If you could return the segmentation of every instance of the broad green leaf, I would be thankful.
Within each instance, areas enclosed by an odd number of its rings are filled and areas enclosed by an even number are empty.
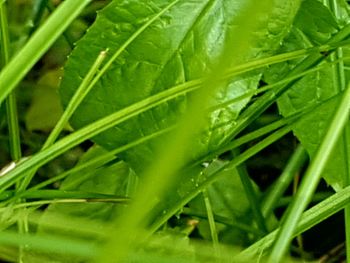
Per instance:
[[[225,44],[234,35],[235,19],[246,1],[234,0],[215,1],[211,0],[178,1],[162,0],[143,1],[132,0],[114,1],[99,13],[96,21],[73,51],[65,68],[65,72],[60,91],[65,106],[96,56],[108,47],[110,56],[127,42],[138,34],[123,50],[78,109],[71,122],[75,128],[86,125],[104,116],[173,86],[194,79],[206,76],[224,48]],[[172,125],[184,112],[191,97],[189,94],[163,104],[95,137],[95,141],[109,150],[141,137]],[[247,57],[239,58],[244,61],[269,54],[277,46],[288,31],[298,7],[295,1],[276,1],[275,9],[262,20]],[[193,160],[206,152],[217,148],[226,138],[240,111],[249,102],[249,98],[209,114],[206,127],[193,143]],[[212,99],[211,104],[215,105],[236,97],[257,87],[260,73],[256,73],[229,80]],[[120,156],[138,170],[153,160],[157,141],[154,141],[128,151]],[[165,12],[140,33],[138,30],[154,17]]]
[[[308,47],[313,44],[324,43],[338,28],[334,17],[329,9],[318,1],[314,0],[308,0],[303,2],[295,20],[291,33],[287,36],[281,49],[282,52]],[[293,85],[293,87],[281,97],[278,101],[279,110],[283,116],[289,116],[305,106],[320,102],[329,99],[339,92],[335,86],[333,76],[334,72],[331,66],[328,66],[317,72],[307,75]],[[294,133],[308,152],[312,158],[323,138],[325,132],[334,113],[338,100],[334,100],[325,106],[319,107],[311,116],[296,124],[293,129]],[[338,143],[330,158],[331,161],[327,164],[323,177],[336,191],[343,187],[344,178],[345,174],[346,160],[344,153],[345,149],[343,140],[341,137]],[[268,83],[273,82],[283,77],[285,73],[295,66],[298,61],[292,61],[273,66],[265,73],[265,79]]]

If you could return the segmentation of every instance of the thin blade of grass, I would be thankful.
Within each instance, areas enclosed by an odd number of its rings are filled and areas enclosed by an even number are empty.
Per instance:
[[[233,138],[247,127],[251,123],[255,120],[269,107],[285,92],[298,80],[294,80],[285,85],[281,85],[278,89],[275,89],[264,94],[259,99],[243,112],[237,120],[236,125],[232,131],[230,137]],[[299,74],[315,66],[326,58],[320,53],[313,53],[308,56],[284,77],[289,77],[296,74]],[[350,25],[347,25],[342,29],[328,41],[327,45],[331,46],[347,38],[350,34]],[[330,53],[334,51],[333,49]]]
[[[172,216],[178,211],[182,209],[185,205],[202,192],[201,191],[207,187],[212,183],[219,178],[222,171],[232,169],[241,164],[259,152],[278,140],[291,131],[291,126],[286,126],[281,128],[262,140],[258,143],[236,157],[230,161],[219,161],[211,163],[208,167],[203,170],[201,174],[201,181],[196,188],[189,192],[180,200],[172,207],[168,207],[166,212],[162,215],[154,222],[151,225],[150,232],[154,232],[158,229]]]
[[[343,142],[342,144],[344,155],[343,154],[345,172],[345,176],[344,180],[346,186],[350,184],[350,168],[349,164],[350,156],[350,151],[348,146],[350,143],[350,130],[347,124],[344,129],[343,133],[341,137]],[[335,89],[339,92],[346,88],[346,81],[345,70],[344,66],[345,66],[343,61],[338,61],[340,62],[333,66],[333,81]],[[346,254],[349,259],[350,257],[350,205],[345,207],[345,220],[346,250]],[[330,8],[336,18],[341,19],[340,11],[337,2],[333,1],[327,1],[326,5]],[[331,61],[340,60],[343,58],[343,48],[338,48],[331,56]]]
[[[334,194],[325,200],[304,212],[297,225],[293,232],[293,237],[299,235],[314,226],[328,218],[341,210],[349,203],[350,199],[350,186],[345,188]],[[243,259],[245,263],[254,259],[258,256],[261,256],[264,252],[267,253],[268,248],[272,246],[277,237],[280,227],[246,249],[238,255],[238,258]]]
[[[96,59],[89,71],[84,78],[81,84],[76,91],[73,96],[64,112],[46,140],[42,148],[42,150],[46,149],[53,144],[58,137],[61,132],[74,112],[86,96],[90,90],[87,88],[95,75],[106,56],[106,51],[102,51]],[[36,170],[32,170],[34,171],[30,171],[20,184],[18,188],[18,192],[24,191],[30,183],[36,172]]]
[[[286,218],[280,230],[273,249],[269,258],[269,262],[280,262],[288,248],[288,246],[292,239],[294,230],[302,213],[310,201],[315,190],[318,184],[324,168],[325,167],[332,150],[343,130],[345,124],[348,120],[350,105],[350,84],[345,91],[327,132],[321,144],[316,153],[314,158],[305,174],[299,189],[295,197],[295,199],[288,209]]]
[[[263,215],[267,218],[271,215],[276,204],[277,204],[292,181],[296,173],[302,166],[306,161],[308,159],[308,155],[306,151],[302,145],[299,145],[288,162],[285,168],[282,173],[276,181],[270,188],[270,190],[267,195],[262,204],[262,211]]]
[[[12,161],[16,162],[20,160],[22,156],[21,143],[18,116],[17,106],[16,91],[12,90],[8,95],[6,99],[6,107],[7,123],[9,135],[9,142],[10,154]],[[1,46],[1,55],[2,67],[6,67],[9,61],[10,57],[10,39],[8,29],[8,19],[6,4],[0,4],[0,24]],[[26,228],[25,219],[18,220],[17,227],[20,233],[24,233]],[[19,252],[18,261],[21,263],[23,255],[23,248],[21,247]],[[18,188],[20,184],[16,184],[16,188]]]
[[[216,223],[214,217],[213,212],[210,201],[209,196],[206,189],[205,191],[202,191],[203,198],[205,205],[207,213],[207,217],[209,224],[211,235],[213,246],[214,250],[218,257],[220,256],[220,251],[219,244],[218,233],[216,227]]]
[[[128,202],[130,198],[122,197],[118,197],[114,195],[95,193],[86,192],[82,191],[69,191],[55,190],[49,189],[51,190],[38,190],[28,191],[22,194],[21,197],[28,199],[55,199],[59,198],[70,199],[68,198],[77,199],[75,198],[84,199],[91,199],[106,198],[118,200],[121,202]],[[15,194],[15,192],[13,191],[8,191],[4,193],[3,194],[4,197],[10,196]]]
[[[20,160],[22,155],[21,150],[21,145],[19,132],[19,128],[17,108],[16,95],[15,91],[12,91],[6,99],[6,107],[7,121],[9,133],[9,138],[10,154],[13,161],[17,161]],[[9,37],[8,26],[7,11],[6,4],[0,4],[0,25],[1,47],[1,66],[4,67],[7,65],[10,59],[10,41]]]
[[[258,227],[264,234],[264,235],[268,233],[268,230],[266,222],[261,210],[261,205],[259,201],[259,199],[255,190],[253,186],[253,184],[245,167],[242,163],[241,165],[237,166],[237,170],[248,201],[249,201],[255,221]]]
[[[25,76],[32,67],[71,23],[80,13],[86,5],[92,1],[90,0],[82,0],[78,1],[74,0],[67,0],[62,3],[46,21],[34,34],[27,43],[16,55],[0,73],[0,104]]]

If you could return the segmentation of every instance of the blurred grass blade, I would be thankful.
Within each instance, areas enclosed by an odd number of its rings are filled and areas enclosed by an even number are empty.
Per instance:
[[[134,201],[126,212],[114,222],[116,227],[115,234],[112,234],[110,241],[100,253],[99,261],[104,262],[123,262],[127,256],[130,249],[150,234],[149,230],[145,227],[148,223],[150,213],[157,203],[157,199],[162,197],[166,191],[174,181],[176,173],[187,161],[190,145],[194,135],[203,128],[205,116],[205,110],[203,110],[203,105],[208,105],[209,98],[214,94],[220,84],[222,85],[218,77],[218,72],[225,72],[229,64],[237,65],[242,62],[238,60],[232,61],[236,52],[245,55],[249,49],[246,43],[253,39],[252,33],[258,27],[259,19],[264,12],[271,9],[272,1],[257,2],[253,1],[248,1],[237,17],[236,23],[240,25],[237,29],[234,42],[227,43],[219,56],[213,71],[209,74],[204,86],[196,96],[188,107],[187,112],[179,123],[179,129],[169,137],[165,144],[160,151],[157,159],[147,170],[143,175],[145,179],[135,195]],[[247,19],[248,13],[254,11],[255,17]],[[118,246],[118,250],[113,249]]]
[[[24,77],[32,67],[41,57],[63,32],[77,16],[78,16],[85,6],[91,2],[91,0],[82,0],[78,1],[74,0],[65,0],[47,20],[33,35],[22,49],[13,57],[9,63],[0,73],[0,104]]]
[[[88,258],[92,258],[96,256],[97,252],[96,246],[90,241],[77,241],[73,239],[69,238],[64,238],[57,236],[53,237],[49,237],[46,235],[37,235],[28,234],[24,235],[13,232],[7,231],[2,231],[0,234],[0,244],[8,246],[30,246],[31,249],[39,251],[57,253],[68,254],[72,255],[79,256],[85,259]]]

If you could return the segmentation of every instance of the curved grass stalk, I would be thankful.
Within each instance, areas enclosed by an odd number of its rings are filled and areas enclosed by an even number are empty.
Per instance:
[[[267,226],[266,221],[262,213],[261,206],[261,202],[259,202],[259,199],[257,194],[254,188],[251,178],[250,178],[245,166],[242,166],[245,164],[241,164],[236,167],[237,172],[240,178],[247,200],[249,201],[252,212],[254,219],[254,220],[258,227],[264,234],[264,235],[268,233],[268,229]]]
[[[345,91],[327,132],[323,140],[316,153],[314,158],[306,172],[299,189],[295,197],[295,199],[287,210],[287,216],[278,233],[277,239],[269,258],[269,262],[280,262],[285,254],[289,244],[292,240],[293,234],[302,213],[305,209],[310,201],[315,190],[318,184],[323,170],[327,163],[329,157],[334,146],[339,138],[348,119],[350,107],[350,84]]]
[[[71,203],[116,203],[120,204],[125,203],[125,199],[115,198],[65,198],[67,199],[59,198],[61,199],[56,199],[52,200],[52,199],[45,200],[45,199],[37,201],[33,201],[20,203],[13,206],[12,209],[19,209],[23,208],[36,207],[36,209],[44,205],[47,205],[60,203],[61,204],[66,203],[64,204]]]

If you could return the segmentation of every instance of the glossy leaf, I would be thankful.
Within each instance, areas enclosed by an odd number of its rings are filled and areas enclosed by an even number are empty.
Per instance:
[[[304,1],[297,16],[292,30],[285,40],[281,51],[293,50],[309,46],[313,44],[324,43],[337,29],[337,25],[334,17],[329,9],[318,1],[314,0]],[[307,75],[293,85],[293,87],[281,97],[278,101],[279,110],[283,116],[289,116],[305,106],[320,102],[328,99],[339,93],[334,83],[332,66],[328,66],[317,72]],[[296,123],[293,129],[294,133],[308,152],[312,158],[323,138],[338,102],[338,99],[330,102],[325,106],[319,107],[309,118],[305,118],[304,121]],[[341,137],[330,158],[330,161],[325,169],[323,177],[335,190],[341,189],[344,185],[344,178],[348,161],[344,158],[345,150],[343,139]],[[288,63],[283,63],[279,65],[273,66],[265,73],[265,80],[270,83],[282,78],[284,74],[296,65],[297,61],[291,61]]]
[[[101,50],[109,49],[112,54],[137,34],[139,34],[123,51],[96,85],[72,118],[72,125],[77,128],[88,124],[104,116],[173,86],[193,79],[203,77],[209,72],[223,49],[228,39],[234,37],[235,19],[244,5],[244,1],[211,1],[207,0],[183,1],[158,0],[148,1],[124,0],[126,1],[114,1],[99,13],[97,20],[77,46],[71,55],[65,69],[65,73],[60,90],[63,102],[66,104],[94,59]],[[182,96],[170,102],[163,104],[95,137],[95,141],[109,150],[133,140],[172,125],[184,112],[191,96]],[[297,8],[295,1],[276,1],[276,8],[261,23],[247,57],[241,59],[245,60],[260,57],[272,51],[288,31]],[[209,150],[213,150],[225,140],[239,113],[249,100],[248,98],[208,115],[206,128],[193,143],[193,159],[197,158]],[[229,80],[212,99],[211,105],[215,105],[236,97],[247,91],[257,88],[260,73],[256,73]],[[157,141],[136,148],[120,156],[131,164],[133,168],[139,169],[152,161]],[[148,21],[165,10],[172,5],[169,9],[140,33],[138,30]]]

